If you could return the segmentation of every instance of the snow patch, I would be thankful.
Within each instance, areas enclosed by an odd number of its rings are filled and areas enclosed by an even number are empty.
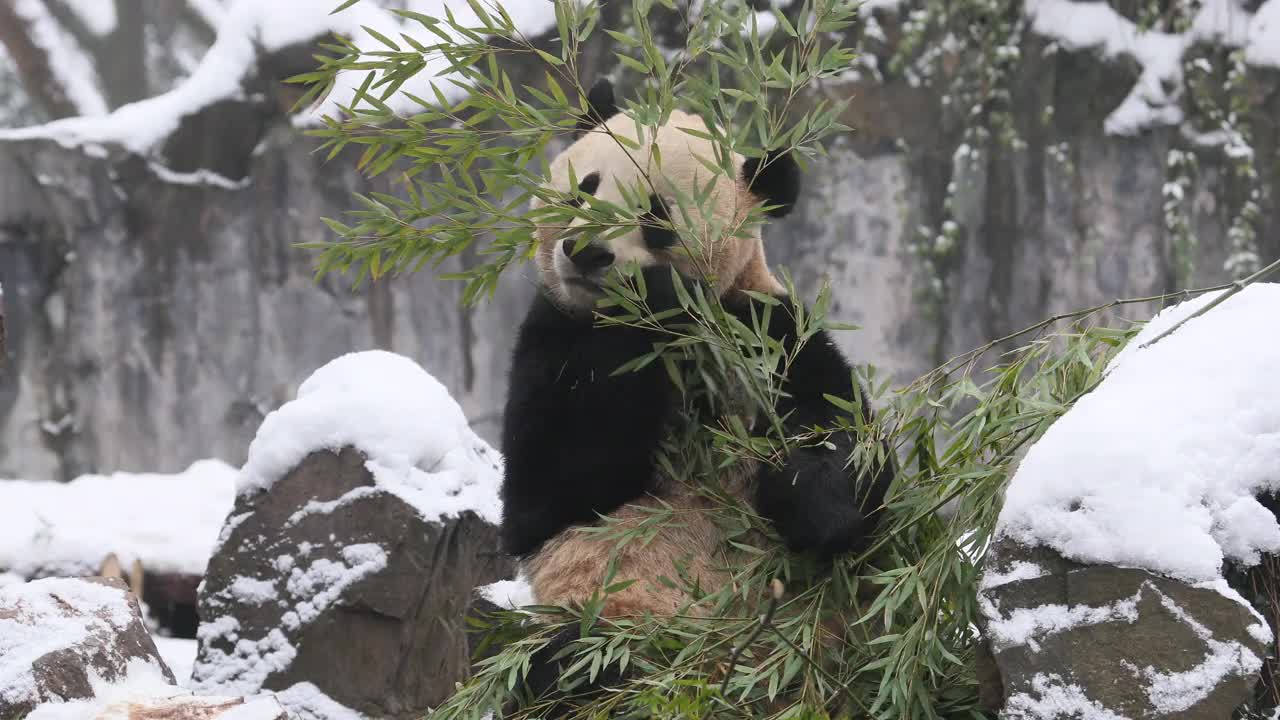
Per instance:
[[[337,3],[330,0],[239,0],[224,10],[209,0],[191,3],[194,10],[217,28],[217,39],[190,76],[169,92],[121,107],[105,116],[69,118],[30,128],[0,132],[0,139],[51,139],[71,148],[93,143],[119,145],[131,152],[144,153],[157,145],[177,128],[181,119],[219,101],[241,96],[243,79],[253,71],[259,48],[267,52],[336,33],[350,38],[355,45],[369,52],[386,49],[366,28],[372,28],[389,38],[399,38],[403,32],[429,43],[438,41],[416,21],[404,21],[390,9],[368,0],[331,15]],[[463,92],[452,82],[457,76],[447,72],[450,65],[443,57],[427,57],[425,68],[388,101],[394,110],[411,113],[417,109],[406,93],[425,98],[435,97],[431,87],[436,84],[447,97],[458,98]],[[334,88],[323,101],[294,119],[300,125],[318,124],[325,115],[337,116],[342,106],[350,104],[365,76],[364,70],[340,73]],[[555,25],[553,7],[544,0],[503,0],[502,7],[525,36],[535,37]],[[464,25],[480,24],[469,5],[442,0],[409,0],[396,4],[427,16],[444,17],[446,8]],[[67,58],[67,81],[94,77],[92,66],[69,41],[54,36],[41,41],[59,49],[50,56]],[[83,115],[102,115],[107,110],[95,88],[94,94],[74,92]],[[39,0],[19,0],[19,5],[46,13]],[[215,178],[178,178],[184,183]],[[86,3],[109,5],[105,0],[81,0]],[[73,63],[84,71],[71,72]]]
[[[980,582],[979,589],[984,590],[990,589],[1013,582],[1035,579],[1047,573],[1037,564],[1025,561],[1018,561],[1013,563],[1006,572],[984,572]]]
[[[1235,0],[1203,0],[1186,33],[1170,33],[1141,29],[1104,2],[1078,2],[1074,0],[1027,0],[1025,11],[1034,32],[1057,41],[1068,50],[1095,49],[1108,58],[1129,56],[1143,67],[1138,81],[1123,101],[1106,119],[1103,129],[1113,135],[1132,135],[1151,126],[1179,124],[1184,116],[1179,102],[1183,88],[1182,57],[1197,42],[1245,49],[1247,61],[1257,65],[1280,65],[1280,0],[1270,0],[1255,14],[1250,14]]]
[[[197,653],[198,644],[195,639],[165,637],[160,636],[152,636],[161,657],[173,673],[179,686],[185,687],[190,683],[192,671]]]
[[[277,595],[273,581],[257,579],[244,576],[238,576],[229,584],[228,589],[234,599],[242,603],[250,605],[259,605],[275,599]]]
[[[1142,669],[1140,674],[1148,680],[1146,691],[1153,709],[1163,715],[1182,712],[1204,699],[1228,676],[1254,677],[1261,668],[1263,662],[1253,652],[1236,641],[1224,642],[1215,639],[1210,630],[1192,617],[1168,596],[1153,587],[1160,596],[1162,605],[1196,634],[1208,646],[1208,653],[1194,668],[1179,672],[1163,672],[1151,666]]]
[[[94,65],[79,45],[61,26],[41,0],[16,0],[11,9],[28,25],[32,42],[41,48],[50,60],[49,69],[66,93],[68,99],[79,114],[86,116],[103,116],[109,111],[101,92],[93,80],[97,75]],[[113,5],[102,0],[86,0],[97,5]],[[114,22],[114,7],[111,13]]]
[[[1031,608],[1017,608],[1007,616],[1002,615],[995,603],[983,596],[979,597],[982,613],[988,618],[988,632],[997,649],[1026,645],[1034,652],[1040,651],[1039,640],[1058,633],[1078,627],[1120,621],[1132,623],[1138,620],[1138,603],[1147,583],[1134,595],[1103,606],[1049,604]]]
[[[197,634],[204,652],[197,658],[193,668],[192,688],[198,693],[207,694],[217,691],[235,695],[248,695],[258,692],[268,675],[284,671],[296,656],[296,650],[279,628],[273,629],[264,637],[257,640],[239,637],[239,622],[229,616],[221,616],[200,626]],[[215,642],[232,645],[230,652],[214,645]]]
[[[69,7],[72,11],[84,24],[89,31],[98,36],[104,36],[113,32],[117,26],[117,19],[115,3],[101,0],[60,0],[63,4]]]
[[[291,596],[298,601],[293,610],[285,614],[282,619],[286,627],[291,630],[311,622],[349,587],[365,577],[385,568],[388,560],[385,550],[373,542],[344,547],[341,552],[344,563],[340,563],[325,559],[317,559],[306,570],[296,567],[292,569],[285,587]]]
[[[514,580],[503,580],[479,587],[476,589],[480,596],[492,603],[504,609],[519,609],[525,606],[536,604],[533,595],[532,588],[526,578],[518,577]]]
[[[139,474],[85,475],[69,483],[0,480],[0,569],[29,577],[38,573],[72,575],[96,572],[107,553],[114,553],[127,568],[137,558],[147,572],[203,573],[234,498],[236,469],[216,460],[201,460],[179,474]]]
[[[248,451],[248,459],[237,482],[240,494],[264,491],[312,452],[354,446],[365,454],[378,490],[393,493],[414,507],[425,520],[436,521],[471,510],[492,523],[499,522],[501,506],[498,491],[501,480],[500,455],[472,432],[461,409],[442,385],[409,358],[383,351],[371,351],[343,355],[315,371],[300,387],[295,399],[266,416]],[[310,503],[289,519],[293,523],[311,513],[328,512],[353,498],[344,497],[333,501]]]
[[[1255,565],[1262,554],[1280,551],[1280,526],[1254,497],[1280,486],[1280,390],[1280,335],[1270,331],[1280,313],[1280,284],[1255,284],[1148,348],[1140,347],[1217,296],[1203,296],[1163,311],[1113,360],[1102,383],[1060,418],[1029,451],[1011,480],[996,531],[1027,546],[1044,545],[1080,562],[1143,568],[1194,583],[1218,580],[1224,561]]]
[[[1001,714],[1001,718],[1018,719],[1053,720],[1059,718],[1071,718],[1075,720],[1130,720],[1109,710],[1100,704],[1089,699],[1080,685],[1065,682],[1060,675],[1040,673],[1032,679],[1032,688],[1036,697],[1028,693],[1015,693],[1009,697]]]
[[[275,694],[276,699],[287,709],[294,720],[364,720],[364,716],[349,708],[335,701],[310,682],[301,682]]]

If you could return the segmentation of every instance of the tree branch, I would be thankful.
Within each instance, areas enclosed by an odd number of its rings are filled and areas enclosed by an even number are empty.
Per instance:
[[[45,111],[53,119],[77,116],[79,112],[64,86],[54,73],[47,54],[32,38],[30,24],[15,11],[14,0],[0,0],[0,41],[13,59],[24,87],[28,93]]]

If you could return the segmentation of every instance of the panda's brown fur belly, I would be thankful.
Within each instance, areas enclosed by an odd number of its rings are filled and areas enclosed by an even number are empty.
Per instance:
[[[668,616],[678,613],[691,599],[683,588],[691,582],[706,590],[715,590],[732,581],[733,568],[742,568],[742,553],[725,541],[724,530],[714,517],[723,507],[685,483],[666,480],[658,492],[627,504],[611,513],[608,532],[571,529],[549,540],[523,564],[536,604],[579,608],[601,591],[611,562],[616,568],[611,584],[635,579],[632,585],[605,597],[601,617],[614,618],[645,615]],[[739,500],[748,502],[754,489],[758,466],[754,461],[740,461],[720,472],[717,479],[725,493]],[[653,519],[655,511],[672,511],[649,540],[639,537],[620,544],[620,535]],[[694,615],[703,615],[710,609],[695,603],[684,611]],[[669,584],[659,581],[662,577],[676,582]]]

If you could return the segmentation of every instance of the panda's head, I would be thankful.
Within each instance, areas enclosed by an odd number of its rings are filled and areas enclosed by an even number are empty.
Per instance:
[[[600,287],[616,269],[626,266],[673,265],[688,277],[708,277],[721,295],[744,289],[780,295],[784,290],[767,265],[760,234],[761,224],[749,219],[750,209],[765,206],[767,216],[780,217],[790,212],[799,192],[799,168],[788,153],[770,153],[762,158],[731,157],[733,175],[710,169],[720,166],[716,149],[701,118],[677,111],[659,128],[643,128],[644,140],[637,141],[637,122],[617,109],[611,85],[601,80],[588,95],[590,111],[579,127],[586,132],[551,162],[546,186],[572,205],[588,203],[587,196],[637,210],[647,203],[648,211],[624,230],[595,229],[580,216],[569,222],[537,222],[537,262],[541,283],[553,301],[569,312],[589,311],[603,295]],[[534,200],[535,209],[547,203]]]

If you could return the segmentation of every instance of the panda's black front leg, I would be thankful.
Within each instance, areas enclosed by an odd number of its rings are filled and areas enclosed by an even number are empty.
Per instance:
[[[544,542],[575,525],[589,524],[648,491],[653,484],[655,457],[673,401],[671,383],[660,363],[614,375],[615,371],[633,359],[650,352],[663,337],[660,331],[617,325],[597,326],[590,317],[568,315],[542,295],[536,298],[520,330],[515,347],[502,438],[505,466],[502,493],[504,512],[501,531],[504,551],[517,556],[529,556]],[[656,311],[677,305],[670,270],[665,266],[645,269],[649,306]]]
[[[757,493],[757,510],[771,521],[793,551],[815,551],[824,557],[865,548],[875,528],[893,472],[891,461],[879,467],[860,468],[847,465],[858,440],[851,432],[837,431],[819,439],[825,442],[795,447],[780,467],[766,466],[761,472]],[[854,378],[852,369],[826,330],[812,336],[795,357],[783,386],[787,394],[775,410],[786,418],[784,428],[788,436],[802,435],[815,427],[835,429],[840,410],[826,399],[827,394],[844,398],[854,398]],[[769,334],[790,344],[797,336],[794,320],[787,313],[774,313]],[[869,417],[870,406],[863,402],[864,413]]]

